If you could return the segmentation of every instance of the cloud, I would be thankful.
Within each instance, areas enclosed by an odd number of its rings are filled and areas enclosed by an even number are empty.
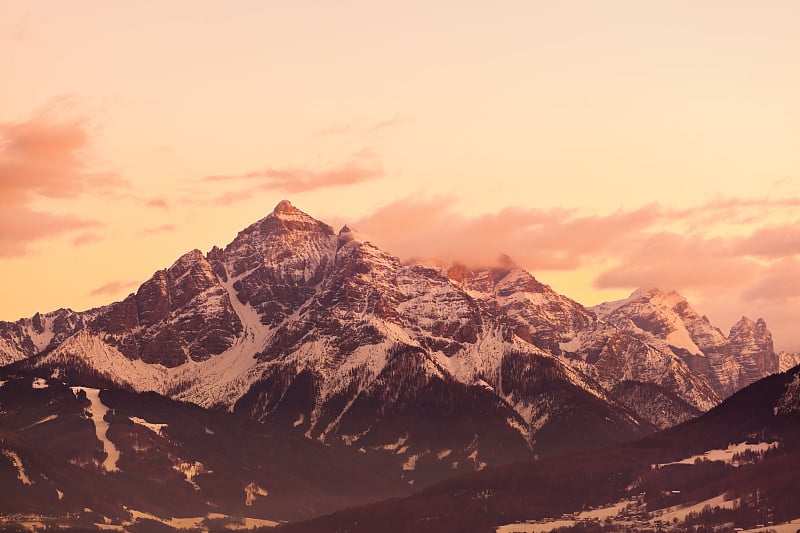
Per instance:
[[[743,254],[771,258],[778,258],[790,255],[800,254],[800,220],[793,223],[760,228],[742,241],[739,246],[738,251]]]
[[[162,233],[174,232],[177,228],[174,224],[165,224],[160,226],[145,228],[140,231],[140,234],[145,235],[152,235]]]
[[[44,111],[26,121],[0,124],[0,209],[3,226],[0,255],[5,256],[25,255],[32,243],[49,237],[100,225],[98,221],[81,216],[43,212],[31,206],[39,198],[69,200],[89,195],[105,195],[114,193],[121,187],[127,187],[127,183],[112,174],[94,172],[89,168],[89,137],[85,120],[57,120],[51,111]]]
[[[446,195],[430,199],[408,198],[391,203],[355,222],[354,226],[366,234],[374,236],[383,247],[404,259],[421,258],[445,262],[457,261],[476,266],[495,264],[499,256],[506,254],[526,268],[540,270],[558,270],[578,268],[594,255],[622,248],[637,235],[638,228],[646,226],[661,216],[658,206],[648,206],[631,212],[618,212],[606,216],[580,215],[576,210],[507,208],[497,212],[469,218],[454,212],[455,199]]]
[[[77,246],[81,246],[101,241],[102,239],[100,236],[94,233],[84,233],[77,236],[71,241],[73,245]]]
[[[318,130],[314,134],[322,136],[336,136],[350,134],[370,135],[379,131],[390,128],[402,122],[397,116],[389,119],[379,121],[362,126],[363,122],[355,121],[345,124],[339,124]]]
[[[800,348],[800,336],[796,327],[800,294],[800,225],[796,222],[765,224],[766,217],[779,214],[782,219],[791,220],[800,202],[797,198],[743,200],[734,199],[718,200],[687,209],[674,209],[655,204],[601,215],[587,214],[575,209],[540,209],[508,208],[471,217],[460,213],[455,196],[420,197],[415,195],[388,204],[349,224],[387,251],[405,260],[429,260],[442,264],[460,262],[472,267],[496,265],[501,254],[507,254],[515,263],[546,278],[542,271],[576,271],[583,269],[594,273],[594,288],[632,290],[642,286],[675,289],[703,304],[697,311],[708,314],[724,328],[744,314],[753,317],[764,316],[776,336],[778,346]]]
[[[618,264],[600,273],[595,280],[595,287],[602,288],[664,287],[682,290],[739,286],[751,280],[760,267],[755,261],[735,254],[730,239],[709,237],[689,236],[668,232],[659,232],[647,236],[639,245],[617,257]]]
[[[741,295],[747,301],[759,301],[763,300],[782,301],[800,297],[800,262],[795,258],[784,258],[766,267],[760,274],[757,280],[748,287]]]
[[[53,236],[61,235],[78,230],[101,226],[99,222],[71,215],[53,214],[32,210],[26,206],[12,205],[0,206],[0,258],[24,256],[29,251],[31,243]]]
[[[229,191],[217,198],[217,203],[229,204],[248,198],[254,191],[280,191],[288,193],[296,193],[357,184],[374,180],[384,176],[384,171],[378,155],[371,150],[363,150],[352,155],[342,163],[323,169],[315,169],[295,167],[272,167],[237,175],[226,175],[208,176],[203,180],[207,182],[242,182],[252,184],[248,188]]]
[[[164,199],[160,198],[156,198],[146,201],[145,204],[148,208],[149,207],[161,209],[168,209],[170,204]]]
[[[116,280],[105,284],[92,290],[87,294],[90,296],[97,296],[108,295],[113,296],[118,295],[122,292],[136,287],[139,283],[135,281],[126,281]]]

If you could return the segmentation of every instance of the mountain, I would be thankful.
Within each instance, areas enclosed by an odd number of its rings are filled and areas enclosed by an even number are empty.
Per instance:
[[[774,350],[772,336],[762,318],[755,322],[744,316],[732,327],[728,336],[712,325],[708,318],[697,313],[684,298],[674,291],[663,291],[659,289],[637,290],[628,299],[602,304],[591,309],[605,322],[612,324],[663,352],[670,352],[685,361],[694,374],[704,377],[722,399],[747,385],[779,370],[779,359]]]
[[[800,377],[800,366],[785,373],[769,376],[741,390],[704,415],[637,442],[618,445],[599,450],[576,452],[532,462],[503,466],[452,479],[405,498],[375,504],[277,528],[288,533],[311,533],[332,531],[437,532],[493,532],[534,531],[563,527],[558,531],[651,531],[670,528],[676,531],[732,531],[737,528],[765,531],[766,527],[793,532],[800,524]]]
[[[399,476],[387,476],[386,461],[376,456],[367,456],[346,448],[332,448],[294,434],[270,428],[234,414],[208,410],[151,393],[135,393],[116,389],[70,388],[58,380],[38,378],[0,370],[0,495],[0,522],[38,515],[44,520],[67,525],[122,524],[144,517],[181,517],[214,523],[246,516],[268,523],[308,518],[340,508],[408,493],[410,488]]]
[[[778,360],[779,372],[784,372],[797,365],[800,364],[800,352],[791,352],[783,351],[778,354]]]
[[[346,226],[338,232],[283,200],[269,215],[243,230],[226,247],[186,253],[168,268],[157,272],[125,300],[81,313],[64,310],[0,325],[0,352],[12,369],[57,379],[74,386],[155,392],[204,407],[232,411],[281,430],[334,446],[344,446],[389,458],[407,483],[420,486],[457,474],[509,462],[634,439],[715,406],[727,390],[770,368],[771,338],[763,322],[742,323],[728,339],[698,318],[694,321],[701,346],[718,346],[718,351],[692,351],[689,334],[679,338],[663,328],[647,327],[650,314],[668,307],[653,299],[634,317],[634,302],[610,304],[591,310],[558,293],[507,259],[494,268],[472,270],[459,265],[444,270],[400,262]]]

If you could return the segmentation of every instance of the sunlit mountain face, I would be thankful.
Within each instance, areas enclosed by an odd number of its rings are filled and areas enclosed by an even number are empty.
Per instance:
[[[624,445],[714,410],[735,391],[779,371],[787,356],[776,354],[765,321],[743,318],[725,335],[675,291],[652,289],[635,291],[629,298],[588,308],[546,286],[506,256],[495,267],[431,266],[398,260],[347,226],[337,230],[282,200],[268,216],[245,228],[226,247],[189,251],[122,300],[83,312],[62,309],[0,324],[0,354],[3,358],[0,415],[5,491],[14,494],[0,511],[8,520],[84,525],[108,523],[125,529],[151,523],[173,528],[236,524],[242,516],[261,526],[300,522],[345,508],[407,494],[474,472],[510,472],[504,465],[558,465],[566,453],[581,460],[612,453],[605,466],[618,468],[618,455],[630,450],[660,464],[678,447],[668,431],[642,441],[659,449],[651,459],[648,444]],[[742,432],[731,454],[778,454],[779,431],[761,448]],[[792,382],[772,381],[787,390],[772,406],[791,419]],[[591,503],[620,488],[599,484]],[[626,466],[624,481],[639,471],[641,457]],[[560,487],[571,505],[581,501],[568,485]],[[481,528],[504,515],[482,515]]]

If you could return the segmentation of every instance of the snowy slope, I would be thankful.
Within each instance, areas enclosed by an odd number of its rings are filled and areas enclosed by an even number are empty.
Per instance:
[[[400,261],[346,227],[338,232],[284,201],[265,217],[241,231],[227,246],[204,253],[194,249],[154,275],[125,300],[82,314],[63,311],[0,325],[0,356],[59,377],[76,386],[99,387],[114,384],[137,391],[153,391],[203,406],[239,411],[316,440],[389,453],[387,447],[404,438],[404,445],[391,452],[410,482],[430,480],[452,470],[470,469],[559,450],[565,446],[587,447],[636,436],[678,420],[672,412],[659,421],[636,412],[611,390],[622,381],[654,384],[661,388],[638,387],[637,394],[671,394],[705,411],[721,399],[716,378],[729,360],[707,349],[733,343],[692,310],[678,294],[640,291],[629,299],[589,310],[540,282],[508,260],[500,267],[473,271],[459,266],[445,271]],[[761,347],[769,338],[762,323],[742,322],[731,336],[756,364],[736,367],[757,372]]]

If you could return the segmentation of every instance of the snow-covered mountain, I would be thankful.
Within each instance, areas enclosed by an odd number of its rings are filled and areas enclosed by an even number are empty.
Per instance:
[[[189,252],[122,301],[82,313],[65,310],[0,325],[0,357],[18,367],[32,369],[76,385],[103,387],[112,385],[138,391],[153,391],[203,406],[233,410],[320,441],[393,455],[409,482],[429,482],[462,470],[631,438],[687,418],[718,403],[723,396],[758,373],[778,370],[770,361],[771,338],[763,323],[741,322],[728,339],[674,298],[637,297],[589,310],[556,292],[507,260],[501,267],[474,271],[458,265],[445,271],[413,264],[407,266],[345,227],[339,232],[283,201],[266,217],[242,231],[223,249]],[[661,409],[636,409],[644,397],[659,402]]]
[[[779,370],[779,359],[774,350],[772,337],[763,319],[759,319],[755,322],[744,316],[731,328],[728,336],[711,324],[707,317],[699,315],[680,294],[674,291],[663,291],[659,289],[637,290],[628,299],[602,304],[591,309],[603,320],[633,335],[645,343],[665,353],[671,353],[686,362],[693,374],[703,377],[722,399],[743,387]]]

